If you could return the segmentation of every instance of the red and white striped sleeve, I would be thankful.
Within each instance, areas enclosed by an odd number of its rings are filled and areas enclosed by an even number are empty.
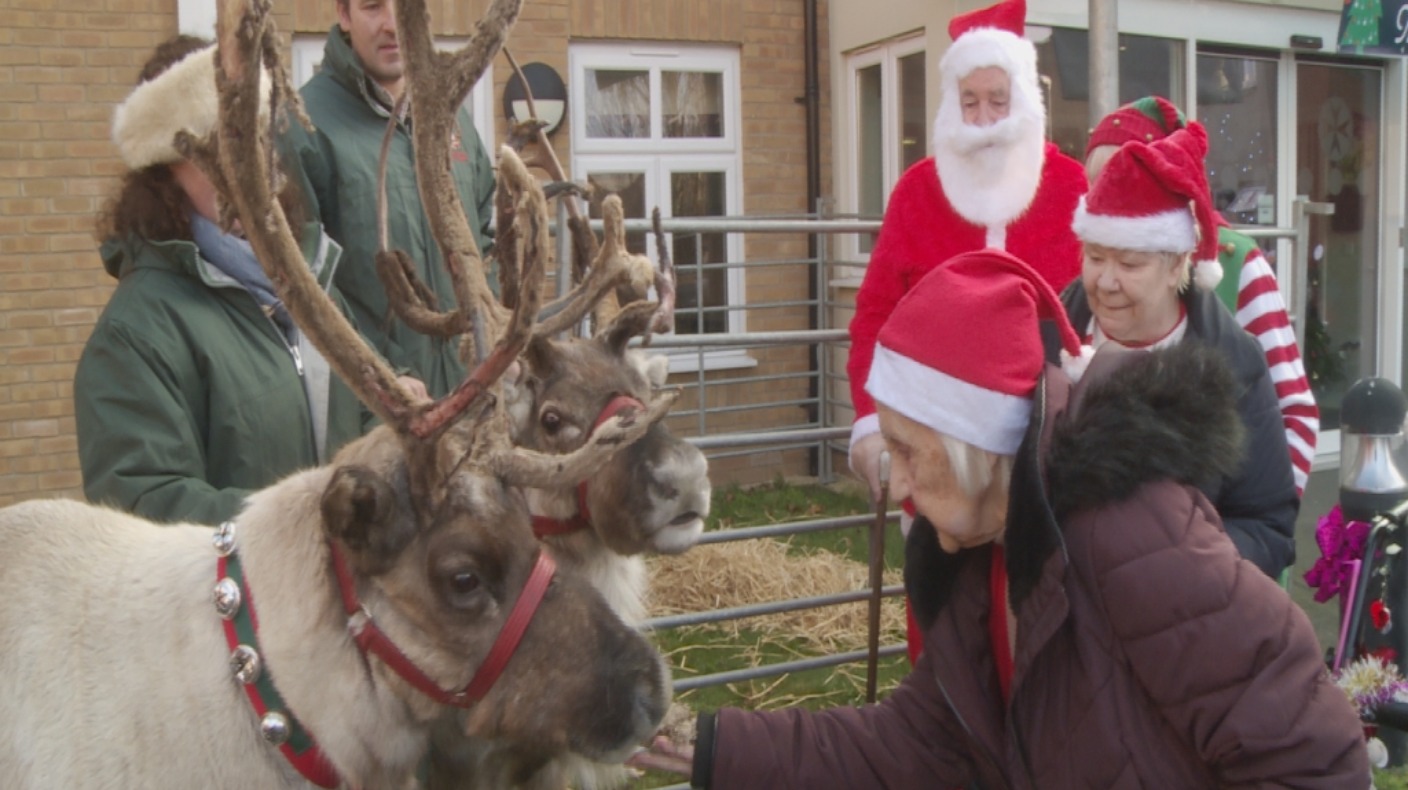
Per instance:
[[[1299,493],[1303,493],[1314,457],[1319,425],[1319,412],[1305,371],[1292,326],[1273,271],[1259,249],[1253,247],[1243,262],[1239,283],[1236,316],[1238,323],[1252,335],[1263,349],[1277,394],[1291,457],[1295,482]]]

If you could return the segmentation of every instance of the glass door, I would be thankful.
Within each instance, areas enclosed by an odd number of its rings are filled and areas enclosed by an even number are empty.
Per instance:
[[[1321,431],[1339,430],[1342,394],[1360,377],[1374,375],[1377,356],[1377,288],[1380,272],[1381,153],[1383,73],[1378,67],[1301,60],[1297,65],[1296,193],[1335,206],[1332,216],[1309,216],[1309,255],[1304,312],[1306,323],[1302,356],[1321,414]]]

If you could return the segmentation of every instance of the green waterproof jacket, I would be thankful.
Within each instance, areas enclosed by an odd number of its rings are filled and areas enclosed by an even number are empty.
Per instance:
[[[87,499],[162,522],[185,521],[216,524],[235,515],[247,495],[296,470],[323,463],[338,447],[359,435],[371,420],[369,414],[341,381],[331,376],[326,362],[299,332],[293,345],[243,286],[201,258],[194,243],[184,241],[152,242],[132,237],[109,240],[100,248],[105,267],[119,282],[82,352],[73,383],[79,457]],[[304,253],[324,283],[329,283],[340,251],[312,223],[304,231]]]
[[[328,34],[321,69],[300,91],[316,131],[311,134],[292,122],[283,140],[285,167],[299,179],[314,216],[321,219],[328,233],[344,248],[344,259],[335,278],[338,289],[348,301],[362,331],[395,368],[422,379],[433,397],[443,396],[464,377],[455,339],[429,338],[414,332],[392,314],[374,266],[378,247],[377,190],[380,149],[391,112],[375,96],[360,62],[337,25]],[[450,280],[421,204],[414,170],[410,118],[399,121],[389,150],[387,179],[388,229],[392,246],[407,253],[443,310],[456,304]],[[459,196],[482,253],[488,253],[494,184],[493,168],[468,113],[461,108],[449,155]]]

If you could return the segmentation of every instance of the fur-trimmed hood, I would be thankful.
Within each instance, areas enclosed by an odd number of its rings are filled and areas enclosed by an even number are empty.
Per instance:
[[[1069,514],[1124,500],[1144,484],[1166,479],[1197,486],[1234,472],[1241,459],[1244,432],[1236,405],[1237,383],[1219,351],[1194,342],[1153,352],[1131,351],[1108,345],[1096,354],[1080,383],[1072,388],[1064,373],[1050,366],[1034,397],[1033,418],[1014,462],[1005,543],[1012,606],[1018,606],[1035,588],[1051,555],[1064,547],[1061,523]],[[973,556],[987,557],[987,547],[946,554],[939,548],[933,528],[921,517],[911,530],[906,547],[905,582],[919,622],[927,630],[948,599],[960,568]]]

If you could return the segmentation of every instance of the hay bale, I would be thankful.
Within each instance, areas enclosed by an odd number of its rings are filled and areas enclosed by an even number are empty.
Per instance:
[[[777,540],[750,540],[739,542],[698,546],[683,554],[651,558],[650,616],[661,616],[866,589],[869,583],[868,566],[824,549],[796,550]],[[867,639],[868,602],[862,602],[734,620],[712,626],[736,638],[744,628],[782,639],[794,639],[817,652],[838,652],[865,648]],[[903,641],[905,628],[903,604],[899,598],[885,598],[881,607],[881,644]],[[892,570],[885,575],[886,585],[901,583],[901,572]]]

